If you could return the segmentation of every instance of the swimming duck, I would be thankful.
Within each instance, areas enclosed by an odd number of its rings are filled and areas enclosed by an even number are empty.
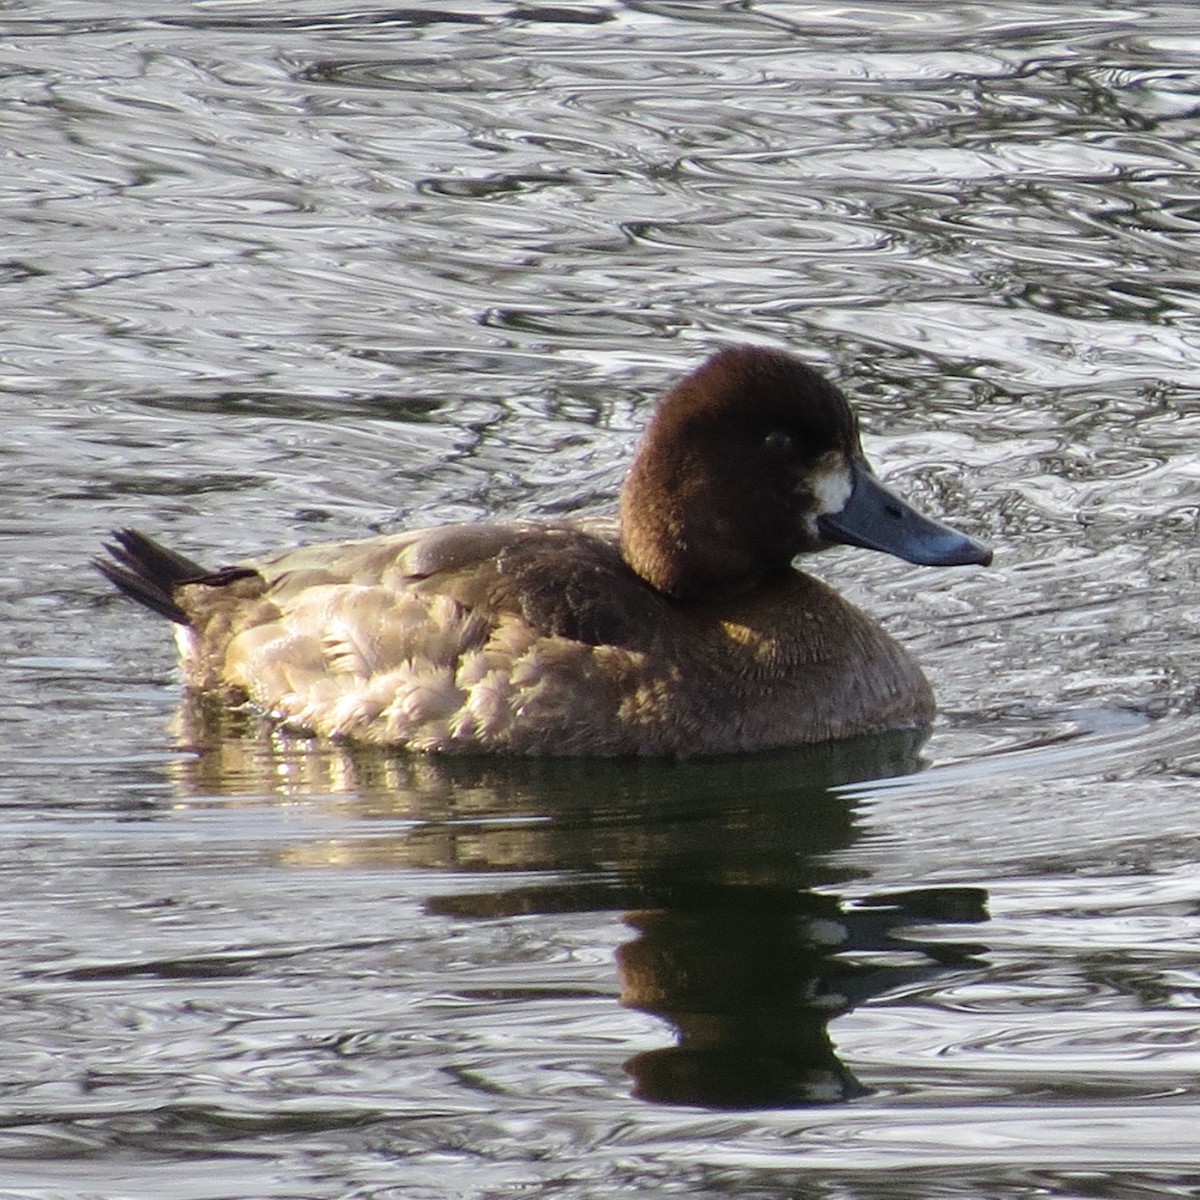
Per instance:
[[[863,455],[855,417],[840,390],[793,355],[771,348],[741,346],[718,352],[664,394],[647,428],[620,493],[619,518],[458,524],[286,551],[212,572],[131,529],[117,532],[96,566],[117,588],[174,623],[188,685],[233,703],[250,703],[288,727],[334,738],[424,751],[562,755],[691,755],[757,751],[927,724],[935,713],[932,690],[914,659],[868,616],[792,563],[796,557],[844,542],[926,565],[989,564],[987,547],[923,516],[880,484]]]

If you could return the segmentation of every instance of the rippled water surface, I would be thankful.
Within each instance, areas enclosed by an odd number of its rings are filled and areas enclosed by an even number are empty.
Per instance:
[[[443,3],[347,8],[324,2],[17,0],[0,11],[0,536],[1,923],[0,1197],[144,1200],[655,1195],[813,1197],[1182,1197],[1200,1177],[1200,724],[1194,571],[1200,490],[1200,269],[1200,12],[1192,4],[683,2]],[[837,377],[858,403],[873,461],[900,490],[996,546],[991,570],[930,571],[847,549],[814,565],[916,650],[939,691],[943,715],[924,748],[900,739],[705,764],[442,762],[344,754],[182,704],[167,629],[106,590],[85,562],[111,527],[134,524],[215,565],[263,548],[447,519],[604,511],[656,392],[714,347],[748,338],[791,346]]]

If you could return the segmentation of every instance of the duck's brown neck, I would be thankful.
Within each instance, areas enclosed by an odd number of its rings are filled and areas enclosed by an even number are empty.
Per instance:
[[[643,580],[670,597],[683,601],[714,600],[748,591],[773,569],[771,565],[760,563],[728,512],[705,491],[704,474],[690,467],[685,456],[659,453],[656,457],[651,446],[643,446],[632,466],[621,492],[620,515],[620,545],[623,559]]]

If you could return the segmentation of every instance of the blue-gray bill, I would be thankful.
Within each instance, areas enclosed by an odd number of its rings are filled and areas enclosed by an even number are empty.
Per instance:
[[[926,517],[884,487],[871,473],[865,462],[852,462],[853,490],[847,503],[838,513],[820,515],[817,522],[821,535],[829,541],[881,551],[919,565],[942,566],[977,564],[987,566],[993,561],[991,549],[967,535]]]

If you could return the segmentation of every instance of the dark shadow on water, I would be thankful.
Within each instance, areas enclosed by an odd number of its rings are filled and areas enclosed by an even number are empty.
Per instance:
[[[722,1109],[792,1107],[848,1101],[866,1090],[838,1057],[828,1028],[830,1020],[889,990],[970,966],[984,947],[923,937],[919,928],[986,922],[986,893],[974,888],[921,888],[849,900],[837,893],[856,878],[845,854],[859,836],[854,803],[838,786],[918,771],[921,734],[904,733],[766,755],[680,762],[428,758],[344,749],[255,727],[232,730],[225,719],[188,713],[184,736],[197,755],[177,764],[179,789],[195,802],[231,795],[262,804],[276,797],[325,796],[382,833],[338,845],[338,860],[364,866],[418,868],[493,879],[495,885],[437,894],[426,900],[428,912],[460,920],[619,911],[635,935],[616,953],[622,1005],[663,1018],[673,1031],[675,1043],[635,1055],[625,1064],[639,1099]],[[514,872],[548,877],[513,885]]]

